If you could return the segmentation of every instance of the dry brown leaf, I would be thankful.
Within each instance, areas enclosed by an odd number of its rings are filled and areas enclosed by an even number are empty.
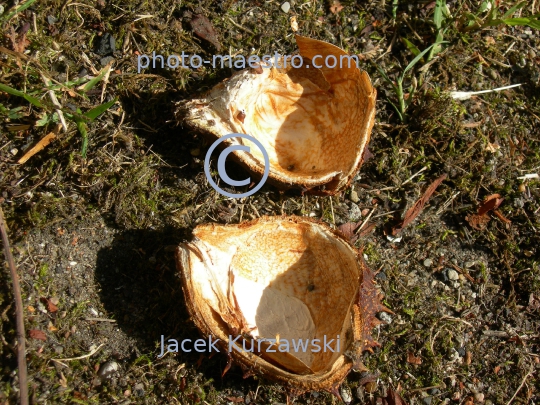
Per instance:
[[[18,163],[23,164],[34,155],[42,150],[48,145],[56,138],[56,136],[54,132],[50,132],[50,133],[43,137],[38,143],[25,153],[25,155],[19,159]]]
[[[339,1],[335,0],[334,0],[333,4],[330,8],[330,10],[333,14],[337,14],[339,12],[344,8]]]
[[[485,150],[490,152],[493,153],[500,149],[500,145],[499,145],[496,143],[494,143],[488,142],[487,147],[486,145]]]
[[[351,240],[351,239],[354,235],[355,230],[361,225],[362,221],[360,221],[357,223],[349,222],[341,225],[338,227],[339,231],[348,239]]]
[[[490,220],[489,212],[493,211],[495,215],[505,223],[511,223],[511,221],[504,216],[497,208],[501,205],[504,200],[499,194],[493,194],[486,197],[483,202],[478,209],[477,214],[470,215],[465,218],[469,223],[471,227],[478,230],[482,230],[486,228]]]
[[[512,222],[512,221],[505,217],[499,210],[496,209],[492,212],[502,221],[508,224]]]
[[[482,204],[478,209],[478,215],[483,215],[489,212],[490,211],[498,208],[504,200],[499,194],[494,194],[487,196],[484,200]]]
[[[363,237],[367,235],[373,231],[375,229],[376,225],[377,224],[371,224],[368,222],[356,236],[359,237]],[[351,243],[353,243],[352,241]]]
[[[58,307],[49,299],[47,299],[47,308],[50,313],[54,313],[58,311]]]
[[[12,43],[13,49],[15,52],[22,53],[26,50],[26,48],[30,43],[26,37],[26,33],[30,27],[30,23],[25,23],[21,28],[19,33],[16,33],[13,27],[11,27],[11,33],[8,35]]]
[[[194,33],[199,37],[211,43],[215,47],[217,51],[221,51],[221,46],[216,32],[212,24],[205,15],[201,14],[192,14],[190,13],[185,15],[188,17],[191,17],[190,24]]]
[[[393,227],[391,232],[393,236],[397,235],[400,232],[416,218],[422,211],[424,206],[431,196],[436,189],[442,182],[447,176],[447,174],[443,174],[432,183],[426,190],[423,195],[406,213],[403,219],[400,223]]]
[[[422,364],[422,360],[421,357],[416,357],[412,352],[408,352],[407,357],[407,362],[411,364],[419,365]]]
[[[40,330],[36,330],[32,329],[34,330],[29,330],[29,335],[31,338],[40,340],[45,341],[47,340],[46,334],[42,331]]]
[[[384,398],[382,398],[382,405],[407,405],[407,404],[399,394],[391,388],[389,388],[387,392],[387,396]]]
[[[482,230],[486,228],[491,218],[487,215],[483,215],[471,214],[473,215],[467,216],[465,218],[471,227],[477,230]]]

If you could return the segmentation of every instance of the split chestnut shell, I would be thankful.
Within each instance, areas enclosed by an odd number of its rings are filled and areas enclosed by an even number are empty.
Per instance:
[[[239,72],[217,85],[202,98],[180,103],[176,114],[188,125],[214,139],[233,133],[247,134],[261,142],[269,156],[270,166],[268,181],[282,189],[295,188],[311,194],[332,195],[348,186],[360,168],[374,122],[376,93],[366,72],[359,69],[354,58],[341,49],[327,42],[296,36],[300,55],[293,60],[288,56],[278,62],[278,67],[263,62],[258,68],[249,68]],[[224,141],[224,146],[243,144],[250,147],[250,152],[237,150],[232,153],[239,162],[257,177],[262,177],[264,170],[264,156],[256,145],[245,139],[232,138]]]
[[[310,390],[324,390],[337,394],[338,387],[352,368],[363,369],[360,359],[362,352],[376,345],[370,334],[372,328],[380,322],[375,318],[376,312],[387,310],[380,302],[378,293],[373,283],[373,275],[356,250],[352,248],[341,234],[321,223],[300,217],[264,217],[238,225],[202,225],[195,228],[193,241],[179,246],[177,250],[177,265],[182,276],[183,288],[188,310],[197,327],[205,338],[219,339],[217,346],[249,374],[257,374],[281,383],[293,392],[300,393]],[[304,346],[293,345],[302,341]]]

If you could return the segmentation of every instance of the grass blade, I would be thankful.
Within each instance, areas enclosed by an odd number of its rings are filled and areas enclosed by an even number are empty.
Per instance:
[[[96,77],[87,82],[82,89],[85,93],[87,92],[97,85],[102,79],[110,70],[112,65],[111,61],[110,63],[105,66]]]
[[[0,91],[2,91],[12,95],[24,98],[26,100],[35,106],[39,108],[43,108],[44,106],[39,99],[36,98],[25,93],[5,85],[0,83]]]
[[[434,43],[428,47],[414,58],[407,66],[404,70],[401,77],[403,78],[404,77],[406,72],[416,65],[421,58],[433,47],[440,43]],[[439,42],[442,43],[447,41],[442,41],[444,42]]]
[[[117,98],[114,99],[108,102],[102,104],[92,109],[84,114],[87,117],[92,121],[95,119],[107,110],[113,105],[114,105],[117,100]]]
[[[417,56],[419,53],[420,55],[420,50],[410,41],[407,39],[403,37],[402,36],[401,40],[403,43],[411,53],[415,56]]]
[[[443,17],[443,7],[446,7],[445,0],[436,0],[436,2],[434,14],[434,22],[435,26],[439,31],[442,27]]]
[[[6,16],[4,20],[7,22],[8,21],[17,14],[22,11],[23,11],[28,8],[34,3],[37,1],[35,0],[27,0],[25,3],[19,6]]]
[[[515,13],[518,10],[524,7],[527,3],[527,1],[523,1],[519,3],[518,3],[508,10],[502,17],[503,20],[509,17]]]

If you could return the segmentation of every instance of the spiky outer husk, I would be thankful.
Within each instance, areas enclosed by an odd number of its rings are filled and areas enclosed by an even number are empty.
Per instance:
[[[337,389],[352,369],[366,370],[361,361],[362,353],[379,344],[371,337],[371,329],[381,322],[375,317],[377,312],[384,311],[392,312],[382,305],[374,281],[374,275],[363,260],[362,255],[358,254],[357,262],[361,269],[358,292],[353,304],[349,310],[350,326],[348,332],[347,349],[332,365],[331,369],[323,373],[303,375],[296,374],[279,367],[255,353],[234,350],[228,351],[228,340],[229,334],[236,338],[239,325],[228,324],[211,308],[205,303],[198,290],[192,283],[190,263],[185,252],[193,252],[193,247],[188,244],[181,244],[177,250],[177,267],[181,274],[184,295],[187,307],[193,321],[204,337],[211,335],[219,340],[217,347],[229,356],[229,360],[241,366],[246,376],[259,375],[281,384],[291,393],[298,394],[311,390],[324,390],[339,396]],[[281,221],[287,221],[298,224],[312,223],[323,228],[327,232],[343,242],[348,243],[344,235],[321,222],[301,217],[264,217],[237,225],[203,225],[196,229],[211,229],[218,232],[219,227],[249,227],[262,222],[271,224]]]

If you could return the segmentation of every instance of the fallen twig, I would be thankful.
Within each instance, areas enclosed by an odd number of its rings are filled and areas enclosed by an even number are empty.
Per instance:
[[[436,189],[448,175],[444,174],[436,179],[426,190],[421,198],[417,200],[413,206],[405,213],[403,220],[392,228],[391,233],[394,236],[400,232],[416,218],[422,211],[425,204],[429,199],[433,193]]]
[[[61,364],[67,367],[66,365],[61,362],[66,361],[68,361],[79,360],[87,358],[92,356],[99,351],[100,348],[104,346],[104,344],[100,344],[100,345],[92,350],[87,354],[80,356],[71,358],[57,359],[50,359],[53,361]]]
[[[85,319],[88,321],[104,322],[108,322],[113,323],[118,322],[114,319],[111,319],[95,317],[86,317]]]
[[[521,389],[525,383],[528,377],[532,374],[530,370],[523,379],[520,385],[512,397],[508,402],[507,405],[510,405]]]
[[[25,334],[24,323],[23,306],[19,281],[17,272],[11,251],[7,233],[7,228],[4,217],[2,208],[0,206],[0,232],[2,237],[6,260],[7,260],[11,275],[13,286],[13,293],[15,301],[16,328],[17,332],[18,352],[17,356],[18,360],[19,379],[20,399],[21,405],[28,405],[28,394],[27,371],[25,344]]]
[[[44,149],[51,142],[56,138],[56,136],[55,132],[58,132],[59,128],[58,127],[56,131],[51,132],[41,139],[39,142],[26,152],[24,156],[20,158],[18,162],[19,164],[23,164],[29,159],[37,153]]]

